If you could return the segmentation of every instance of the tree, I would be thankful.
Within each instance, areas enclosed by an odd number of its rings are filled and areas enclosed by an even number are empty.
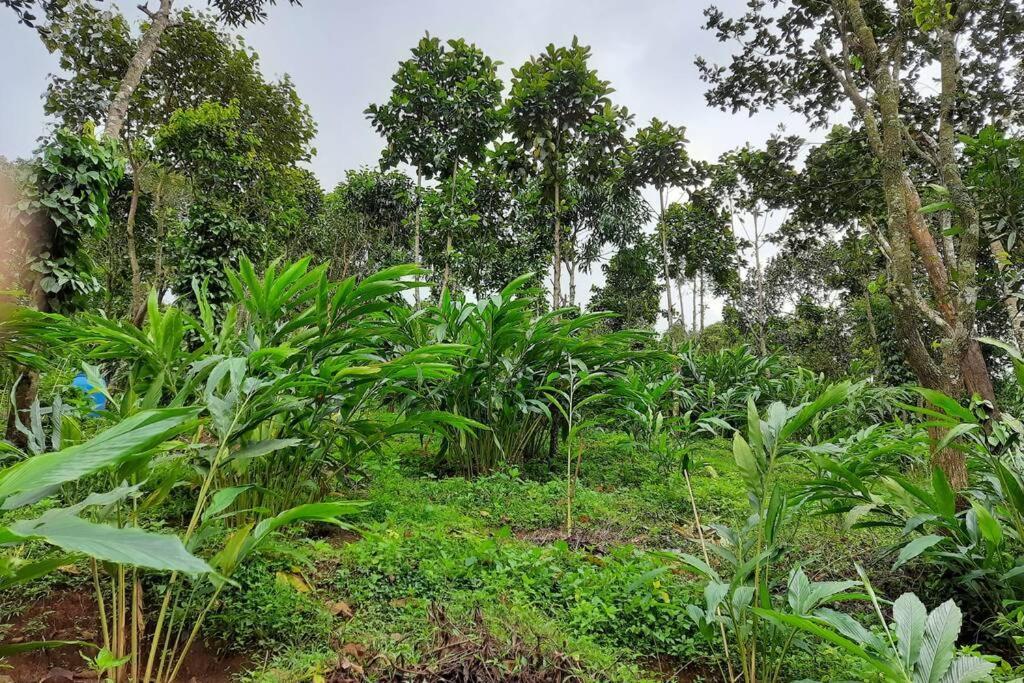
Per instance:
[[[636,245],[618,250],[607,263],[602,265],[605,282],[601,287],[593,286],[589,309],[593,311],[609,311],[617,314],[616,318],[608,319],[605,324],[612,330],[651,328],[656,322],[660,306],[660,289],[657,282],[658,268],[658,248],[651,239],[642,239]]]
[[[1021,79],[1012,70],[1024,44],[1024,11],[1016,0],[947,3],[927,0],[881,4],[850,0],[814,4],[750,2],[746,13],[731,20],[715,7],[707,10],[707,26],[722,41],[740,45],[727,68],[697,60],[708,86],[708,103],[735,111],[785,105],[804,115],[812,125],[823,126],[842,105],[851,106],[879,165],[887,209],[887,226],[877,236],[888,261],[887,287],[908,360],[922,385],[954,395],[975,394],[994,403],[995,395],[986,362],[974,337],[977,306],[980,221],[976,194],[967,184],[957,145],[957,134],[973,134],[984,120],[1015,116],[1021,111],[1024,88],[1005,85]],[[950,450],[934,456],[956,488],[966,484],[963,455]],[[940,183],[948,194],[948,207],[933,214],[922,212],[922,187],[931,181]],[[917,87],[925,74],[938,73],[938,91]],[[928,170],[917,174],[911,160]],[[916,277],[919,265],[925,278]]]
[[[876,226],[885,221],[886,208],[878,162],[871,153],[864,131],[837,124],[831,128],[824,142],[811,148],[803,161],[803,167],[794,178],[788,202],[789,215],[775,236],[784,251],[806,262],[819,261],[829,248],[835,254],[826,261],[831,269],[824,282],[841,293],[849,309],[863,307],[863,318],[866,323],[867,334],[880,376],[897,376],[885,369],[895,364],[886,355],[876,318],[877,291],[879,283],[884,281],[885,263],[877,244],[870,236]]]
[[[1021,301],[1022,278],[1020,267],[1021,252],[1024,242],[1024,138],[1009,136],[993,126],[987,126],[975,137],[966,139],[964,152],[970,163],[966,176],[967,185],[976,189],[981,225],[985,240],[989,242],[990,250],[997,272],[999,298],[1003,304],[1014,342],[1020,348],[1024,348],[1024,313]]]
[[[514,69],[510,94],[506,104],[509,130],[532,162],[531,172],[541,180],[545,198],[552,210],[552,308],[559,308],[563,303],[561,288],[562,246],[563,233],[561,192],[567,177],[567,153],[583,146],[591,130],[586,126],[597,117],[604,117],[605,121],[615,119],[608,96],[613,92],[608,82],[600,80],[587,63],[592,51],[575,37],[569,47],[556,47],[551,43],[540,56],[532,57],[518,69]],[[607,130],[605,126],[599,125],[597,130]]]
[[[766,328],[768,315],[762,254],[772,213],[786,206],[795,174],[794,163],[803,141],[799,137],[775,135],[768,140],[762,150],[748,144],[739,149],[723,154],[712,170],[711,184],[715,192],[725,196],[729,213],[742,230],[747,243],[753,249],[754,269],[750,280],[754,296],[747,301],[750,305],[742,307],[742,312],[748,317],[761,355],[767,355]]]
[[[658,190],[659,202],[658,229],[663,261],[668,324],[672,325],[675,319],[672,298],[671,275],[667,228],[665,224],[665,193],[667,189],[682,187],[692,180],[690,162],[685,149],[685,128],[673,126],[654,117],[648,126],[637,131],[629,149],[630,161],[630,172],[640,185],[653,185]],[[682,328],[685,334],[685,320],[680,316]],[[680,313],[682,310],[682,301],[680,300]]]
[[[566,204],[563,208],[564,222],[567,227],[563,261],[568,274],[569,291],[567,301],[570,306],[577,305],[576,282],[578,272],[590,272],[593,263],[606,257],[606,249],[620,250],[635,245],[640,238],[643,226],[648,223],[650,216],[650,207],[634,186],[618,176],[597,184],[579,183],[570,178],[565,191]]]
[[[0,276],[0,290],[24,290],[39,311],[74,312],[85,298],[101,288],[95,274],[95,264],[85,247],[88,240],[103,235],[109,226],[109,206],[111,190],[124,174],[124,163],[114,144],[107,140],[98,140],[90,127],[80,136],[61,128],[39,148],[35,160],[22,166],[12,196],[3,198],[16,203],[2,206],[4,234],[0,236],[0,254],[12,261]],[[37,392],[39,374],[27,368],[19,368],[21,377],[14,387],[14,404],[8,418],[7,439],[24,447],[26,441],[17,426],[17,420],[25,422]],[[6,281],[12,272],[15,280]]]
[[[536,182],[518,183],[511,179],[493,153],[484,162],[473,166],[462,166],[454,179],[448,178],[434,190],[424,192],[422,205],[424,242],[427,265],[437,270],[450,263],[452,280],[461,289],[471,290],[478,299],[501,290],[510,282],[525,272],[542,270],[548,254],[544,212]],[[446,248],[447,238],[453,235],[458,246],[450,252]]]
[[[695,335],[703,330],[705,306],[704,297],[707,285],[717,294],[725,294],[736,285],[738,246],[731,227],[731,216],[718,204],[716,196],[710,188],[701,188],[692,192],[686,204],[672,203],[663,213],[662,223],[666,236],[668,251],[680,265],[678,276],[699,283],[699,305],[694,310],[695,319],[699,313],[699,327],[692,329]]]
[[[206,286],[212,304],[222,303],[230,293],[224,270],[229,267],[236,268],[243,253],[258,262],[269,242],[267,224],[261,220],[264,209],[261,190],[271,174],[269,164],[260,154],[260,140],[241,125],[238,107],[207,103],[196,108],[176,112],[156,136],[155,149],[163,164],[187,178],[192,187],[195,198],[178,233],[177,256],[178,266],[172,289],[180,296],[188,296],[196,286]]]
[[[187,213],[181,184],[151,183],[150,178],[172,179],[174,170],[160,167],[161,160],[152,147],[153,138],[179,108],[192,108],[208,102],[237,106],[239,125],[260,140],[259,154],[269,162],[265,175],[266,200],[279,203],[278,219],[287,222],[288,205],[296,205],[298,197],[289,197],[290,188],[299,191],[297,162],[309,159],[315,124],[288,78],[268,82],[261,73],[258,56],[241,41],[225,33],[211,17],[186,10],[175,16],[174,28],[163,36],[160,49],[132,97],[121,133],[130,163],[131,181],[122,192],[131,194],[125,201],[115,193],[113,234],[108,246],[109,289],[122,286],[119,276],[126,246],[130,269],[131,289],[128,310],[136,316],[143,312],[143,283],[164,284],[164,237],[170,234],[166,208],[174,204],[179,213]],[[128,21],[116,12],[102,10],[88,3],[77,3],[50,23],[43,39],[48,49],[59,55],[62,72],[52,77],[46,91],[45,111],[74,129],[102,118],[113,91],[137,46]]]
[[[500,134],[502,128],[501,99],[503,84],[497,75],[498,62],[493,61],[474,45],[460,39],[443,42],[427,34],[412,51],[414,57],[401,63],[392,78],[394,85],[389,101],[382,105],[370,105],[365,112],[374,127],[389,142],[381,161],[385,169],[403,161],[416,168],[418,194],[423,178],[455,179],[461,163],[478,164],[483,162],[485,147]],[[417,210],[415,225],[413,252],[415,263],[420,264],[420,218]],[[451,265],[449,255],[445,260],[442,288],[449,285]],[[455,226],[455,196],[450,194],[451,225]],[[446,255],[452,251],[452,233],[446,238]]]
[[[402,172],[361,169],[346,172],[346,178],[326,197],[325,214],[334,243],[333,258],[341,263],[340,277],[357,275],[363,276],[385,267],[409,262],[409,227],[414,209],[415,196],[411,180]]]
[[[159,0],[156,10],[150,10],[148,2],[138,7],[150,19],[137,42],[125,69],[117,80],[103,118],[105,124],[103,136],[118,140],[121,134],[132,98],[144,75],[161,46],[161,41],[166,31],[173,26],[172,12],[174,0]],[[228,25],[239,26],[254,22],[261,22],[266,19],[265,4],[276,4],[276,0],[211,0],[211,5]],[[34,4],[53,18],[59,19],[64,16],[66,3],[52,0],[4,0],[3,3],[14,10],[23,24],[35,25],[36,17],[29,11]],[[39,29],[42,36],[48,35],[50,27],[39,25]],[[289,0],[292,5],[300,4],[298,0]]]

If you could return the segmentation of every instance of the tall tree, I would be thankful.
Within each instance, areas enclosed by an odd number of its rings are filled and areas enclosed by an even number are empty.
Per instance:
[[[588,308],[593,311],[609,311],[619,315],[605,323],[613,330],[651,328],[657,320],[660,305],[660,289],[657,282],[659,253],[660,249],[654,240],[645,238],[638,241],[636,245],[618,250],[607,263],[603,264],[604,284],[600,286],[592,286],[592,294]]]
[[[668,323],[670,327],[675,322],[672,294],[671,272],[667,229],[665,224],[666,190],[685,186],[692,178],[690,161],[685,148],[687,142],[684,127],[670,125],[654,117],[649,125],[637,131],[629,149],[631,172],[639,184],[653,186],[658,192],[659,201],[658,230],[663,261]],[[681,325],[685,334],[685,320],[680,316]],[[682,311],[682,303],[680,299],[680,314]]]
[[[347,172],[345,179],[326,197],[325,208],[329,234],[333,237],[332,260],[340,277],[363,276],[385,267],[408,262],[410,254],[409,246],[409,230],[416,200],[412,183],[408,176],[398,170],[386,171],[366,168]]]
[[[623,248],[636,242],[649,218],[649,206],[640,193],[636,180],[629,172],[626,131],[633,119],[625,108],[612,106],[590,119],[585,128],[585,134],[565,156],[565,181],[560,192],[563,235],[562,261],[568,274],[569,288],[566,304],[576,306],[576,276],[579,271],[589,271],[591,264],[599,258],[606,247]]]
[[[173,29],[164,35],[160,48],[131,100],[121,133],[130,163],[131,179],[124,191],[131,194],[126,200],[115,196],[112,239],[108,240],[109,285],[119,288],[123,252],[127,249],[131,282],[130,311],[144,312],[142,301],[143,281],[154,284],[163,279],[165,237],[170,234],[167,214],[158,219],[154,212],[166,212],[168,191],[182,187],[147,182],[148,177],[170,179],[172,169],[162,169],[151,142],[178,108],[193,108],[207,102],[236,105],[239,127],[259,139],[259,155],[267,161],[264,188],[276,195],[275,202],[284,202],[277,213],[283,217],[286,212],[284,204],[296,204],[298,196],[288,198],[288,188],[297,184],[297,163],[310,158],[315,124],[287,76],[277,81],[267,81],[261,72],[258,55],[237,38],[226,33],[212,17],[185,10],[175,16]],[[136,40],[127,19],[115,11],[105,11],[87,2],[70,5],[59,19],[51,22],[42,40],[59,57],[62,73],[52,76],[46,92],[44,109],[68,127],[78,128],[90,121],[101,120],[113,91],[134,52]]]
[[[389,142],[381,163],[387,168],[403,161],[417,169],[417,190],[421,187],[423,177],[443,180],[457,177],[460,163],[477,164],[483,161],[486,146],[499,136],[502,128],[501,103],[503,84],[496,74],[499,63],[486,56],[480,49],[462,39],[450,40],[444,43],[428,34],[412,49],[413,57],[401,63],[392,78],[394,84],[389,101],[381,105],[370,105],[365,112],[374,127]],[[453,234],[448,233],[442,288],[449,285]],[[420,213],[416,212],[413,252],[415,263],[420,264]],[[450,201],[451,225],[456,224],[454,183]]]
[[[462,166],[454,179],[448,179],[423,195],[423,227],[426,262],[437,270],[450,263],[452,280],[479,299],[502,288],[524,272],[542,271],[548,254],[548,246],[544,207],[541,203],[536,182],[520,183],[509,177],[499,159],[490,153],[486,162],[472,166]],[[449,253],[445,248],[447,237],[455,235],[456,248]]]
[[[612,118],[612,106],[608,97],[613,91],[608,82],[600,79],[588,63],[592,51],[575,37],[569,47],[556,47],[551,43],[541,55],[533,57],[513,72],[511,91],[506,105],[510,131],[532,162],[532,171],[541,181],[552,215],[552,308],[563,306],[561,284],[563,227],[562,222],[562,190],[567,179],[569,151],[584,147],[591,130],[587,126],[597,117]],[[605,126],[597,125],[599,131],[605,130]]]
[[[746,245],[752,247],[753,271],[748,277],[739,279],[751,284],[753,296],[740,298],[746,304],[740,310],[747,316],[761,355],[767,355],[766,332],[769,309],[765,288],[764,266],[765,260],[763,252],[773,221],[773,213],[787,207],[796,173],[794,165],[803,140],[795,136],[773,135],[761,150],[750,145],[723,154],[711,171],[711,184],[715,191],[724,197],[730,217],[742,232]]]
[[[699,283],[699,304],[695,309],[700,325],[692,330],[695,335],[702,331],[705,309],[704,292],[709,289],[716,294],[722,295],[735,288],[738,258],[738,245],[732,231],[730,215],[718,202],[718,198],[711,188],[699,188],[691,193],[689,199],[685,204],[673,203],[665,210],[662,220],[666,234],[669,253],[678,264],[678,276]]]
[[[164,165],[189,179],[195,198],[177,234],[177,271],[173,289],[177,294],[188,297],[194,287],[206,284],[212,303],[220,303],[229,294],[224,272],[227,267],[236,267],[243,252],[256,262],[262,261],[272,241],[273,213],[278,210],[272,197],[277,177],[270,161],[261,154],[261,140],[242,125],[238,107],[208,102],[196,108],[177,111],[158,133],[155,140],[156,153]]]
[[[151,9],[148,1],[138,7],[148,19],[137,41],[125,68],[116,80],[104,113],[104,136],[119,140],[132,98],[160,47],[165,32],[174,25],[172,13],[174,0],[157,0],[157,8]],[[210,0],[210,6],[217,11],[222,21],[232,26],[241,26],[249,23],[265,21],[266,17],[266,4],[275,5],[277,0]],[[67,3],[53,0],[3,0],[3,4],[13,9],[22,23],[37,27],[44,38],[49,33],[51,26],[37,22],[38,17],[31,13],[33,7],[50,18],[60,20],[65,16]],[[293,5],[302,4],[297,0],[288,0]],[[89,4],[85,0],[81,0],[81,5]]]
[[[707,10],[707,26],[721,41],[739,45],[728,67],[719,67],[698,59],[702,75],[709,84],[708,103],[737,111],[784,105],[806,116],[813,125],[823,126],[843,106],[850,106],[880,167],[887,208],[887,226],[877,235],[888,260],[888,287],[908,362],[923,385],[954,395],[976,394],[994,403],[995,397],[990,375],[975,335],[981,237],[977,198],[965,181],[956,135],[973,133],[985,119],[1014,116],[1021,110],[1024,88],[1009,88],[1024,44],[1024,11],[1017,0],[944,2],[924,0],[885,3],[845,0],[818,3],[750,1],[746,14],[728,19],[717,7]],[[943,217],[922,213],[922,186],[937,181],[947,189],[951,209]],[[967,483],[963,455],[949,450],[934,456],[955,487]],[[927,73],[938,74],[938,90],[919,87]],[[916,174],[912,159],[930,171]]]

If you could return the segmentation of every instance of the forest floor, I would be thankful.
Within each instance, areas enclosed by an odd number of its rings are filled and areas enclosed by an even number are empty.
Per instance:
[[[690,501],[682,474],[640,455],[625,435],[600,433],[588,438],[574,510],[576,530],[565,537],[565,480],[535,481],[511,471],[472,480],[434,477],[417,440],[409,440],[389,449],[345,495],[367,499],[367,511],[348,531],[322,525],[270,545],[237,578],[246,590],[226,592],[204,629],[207,638],[185,680],[308,681],[343,683],[366,680],[409,681],[721,681],[714,646],[700,637],[686,612],[687,603],[703,603],[701,584],[664,551],[701,553]],[[86,638],[96,629],[88,610],[62,608],[91,596],[83,576],[68,573],[29,594],[0,596],[1,639]],[[883,541],[868,531],[845,532],[837,521],[805,514],[787,542],[788,554],[815,580],[854,576],[854,560],[867,565],[883,591],[890,559],[877,556]],[[705,529],[714,524],[742,525],[749,509],[726,441],[712,440],[691,444],[693,494]],[[793,656],[786,678],[842,679],[850,663],[827,645]],[[80,671],[83,662],[69,649],[14,659],[8,674],[15,681],[38,681],[49,665]]]

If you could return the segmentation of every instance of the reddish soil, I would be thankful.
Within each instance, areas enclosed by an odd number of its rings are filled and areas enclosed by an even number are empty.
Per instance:
[[[55,592],[29,606],[3,633],[4,643],[12,643],[40,640],[79,640],[87,642],[99,642],[100,627],[93,594],[84,590]],[[0,670],[0,676],[6,675],[16,683],[37,683],[43,680],[55,669],[63,669],[75,673],[75,680],[95,680],[95,674],[90,673],[77,647],[69,646],[20,654],[6,659],[4,668]],[[197,642],[191,649],[177,680],[185,683],[230,683],[232,675],[245,669],[247,658],[240,656],[221,658],[202,642]]]
[[[717,683],[726,681],[716,669],[697,668],[689,664],[681,664],[676,660],[669,657],[657,657],[649,659],[644,662],[647,669],[661,677],[666,681],[673,681],[679,683],[694,683],[698,681],[709,683]]]

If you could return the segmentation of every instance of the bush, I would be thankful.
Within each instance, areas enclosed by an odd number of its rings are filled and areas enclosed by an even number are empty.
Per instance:
[[[240,586],[223,590],[217,607],[206,618],[205,629],[208,636],[221,642],[225,650],[236,652],[277,652],[292,646],[307,646],[328,641],[331,635],[333,618],[323,606],[303,591],[308,590],[296,567],[283,558],[274,558],[269,553],[259,555],[240,567],[232,577]]]
[[[689,660],[699,653],[691,623],[685,617],[688,602],[699,600],[699,588],[670,573],[668,565],[656,556],[624,546],[603,557],[570,550],[562,540],[548,546],[534,546],[515,541],[507,529],[486,536],[471,532],[454,533],[431,526],[413,527],[400,534],[383,526],[369,532],[362,541],[347,547],[345,560],[336,577],[337,584],[355,604],[384,602],[400,606],[411,600],[445,601],[457,591],[473,591],[474,598],[483,601],[502,599],[529,605],[561,623],[574,635],[594,637],[599,642],[626,647],[645,655],[665,654]]]

